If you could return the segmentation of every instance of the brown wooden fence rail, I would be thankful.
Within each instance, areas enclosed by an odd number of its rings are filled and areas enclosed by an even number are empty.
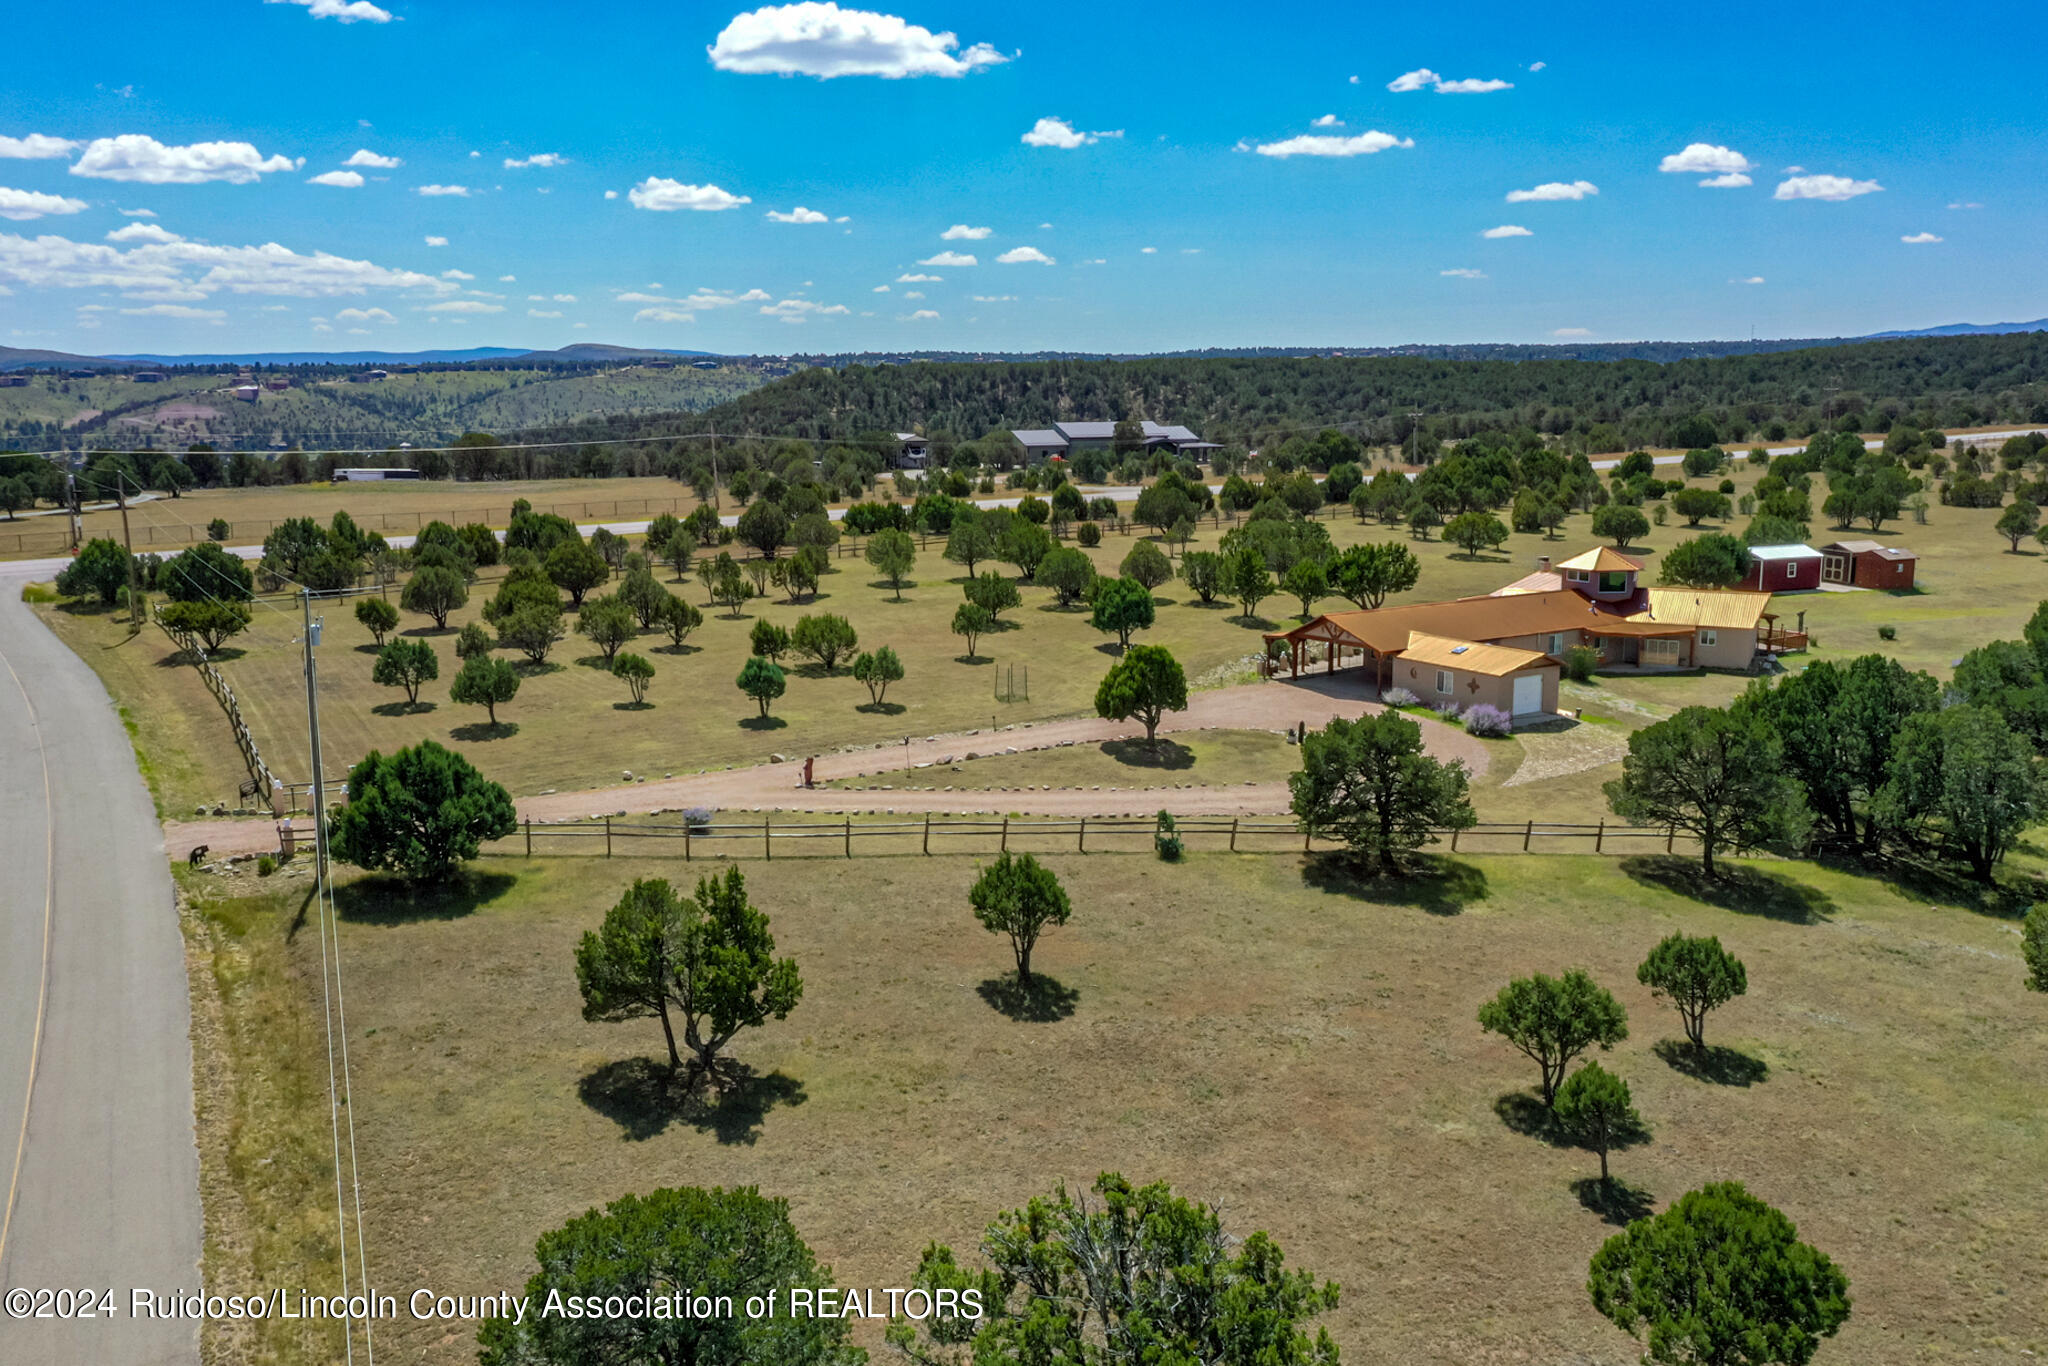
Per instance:
[[[519,857],[662,857],[771,860],[778,857],[853,857],[857,854],[909,855],[988,854],[1004,852],[1150,853],[1158,826],[1152,816],[1022,817],[961,817],[934,815],[905,820],[780,820],[770,813],[757,822],[665,823],[617,818],[558,824],[524,821],[513,835],[486,848],[489,854]],[[1463,830],[1434,831],[1431,844],[1455,853],[1591,853],[1609,855],[1697,850],[1696,840],[1668,828],[1607,824],[1566,824],[1533,822],[1480,824]],[[1175,816],[1175,832],[1190,850],[1242,852],[1305,852],[1338,847],[1335,840],[1309,834],[1298,821],[1274,817]]]

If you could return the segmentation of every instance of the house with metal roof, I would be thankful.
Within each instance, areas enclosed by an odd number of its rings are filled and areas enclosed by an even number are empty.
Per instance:
[[[1049,429],[1012,429],[1011,435],[1024,449],[1027,464],[1038,464],[1050,459],[1066,459],[1069,448],[1067,440],[1058,430]]]
[[[1751,568],[1738,587],[1773,592],[1807,591],[1818,589],[1822,581],[1823,553],[1802,544],[1750,546]]]
[[[1918,556],[1911,551],[1870,540],[1852,540],[1833,543],[1820,549],[1822,559],[1821,580],[1826,583],[1865,588],[1896,591],[1911,590],[1914,585]]]
[[[910,433],[892,433],[896,446],[894,461],[897,468],[908,469],[923,469],[928,465],[930,456],[929,444],[926,438]]]
[[[1045,429],[1012,429],[1011,434],[1024,448],[1028,464],[1035,464],[1051,458],[1069,459],[1080,450],[1107,450],[1113,448],[1116,424],[1112,421],[1060,421]],[[1183,425],[1161,425],[1148,420],[1141,423],[1141,444],[1148,449],[1165,448],[1197,460],[1206,459],[1222,446],[1205,440]]]

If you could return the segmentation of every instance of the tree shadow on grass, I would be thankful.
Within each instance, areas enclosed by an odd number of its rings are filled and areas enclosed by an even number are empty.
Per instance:
[[[1877,871],[1894,891],[1907,899],[1924,901],[1931,907],[1949,905],[2004,919],[2016,919],[2025,915],[2035,902],[2048,898],[2048,881],[2019,870],[2009,863],[1999,866],[1991,883],[1977,881],[1960,868],[1908,854],[1890,859],[1881,870],[1841,855],[1822,860],[1825,866],[1844,872],[1867,875]],[[2043,850],[2023,840],[2011,852],[2039,857]]]
[[[418,638],[437,636],[446,634],[455,628],[424,625],[401,630],[392,634]]]
[[[1488,898],[1491,887],[1482,868],[1443,856],[1427,855],[1414,859],[1408,871],[1398,876],[1371,876],[1361,873],[1348,854],[1340,851],[1311,854],[1304,861],[1303,882],[1319,890],[1377,904],[1414,906],[1432,915],[1459,915],[1467,905]]]
[[[1797,924],[1816,924],[1828,921],[1837,907],[1823,891],[1759,867],[1723,864],[1716,878],[1705,878],[1697,861],[1672,855],[1636,856],[1621,860],[1620,869],[1635,882],[1729,911]]]
[[[1214,599],[1207,601],[1196,600],[1187,604],[1200,610],[1227,610],[1234,604],[1220,600]]]
[[[1043,973],[1035,973],[1028,983],[1022,982],[1012,973],[986,979],[978,985],[977,992],[992,1008],[1017,1022],[1052,1022],[1070,1017],[1074,1012],[1080,992]]]
[[[1503,1125],[1518,1135],[1537,1139],[1553,1147],[1564,1148],[1574,1146],[1557,1125],[1551,1110],[1542,1104],[1541,1099],[1527,1090],[1504,1093],[1497,1097],[1493,1109]]]
[[[572,662],[575,666],[590,668],[601,672],[610,673],[611,663],[602,653],[574,657]]]
[[[670,644],[653,648],[655,653],[678,656],[685,656],[700,652],[703,647],[686,644]]]
[[[1620,1227],[1648,1216],[1655,1210],[1654,1198],[1648,1191],[1618,1179],[1603,1181],[1597,1177],[1585,1177],[1570,1182],[1570,1188],[1583,1207],[1601,1217],[1604,1222]]]
[[[479,743],[504,738],[509,738],[519,733],[520,728],[517,723],[505,721],[483,721],[455,727],[450,732],[451,738],[467,743]]]
[[[652,701],[642,700],[640,701],[628,701],[613,703],[613,711],[637,712],[655,709],[655,705]]]
[[[738,722],[739,728],[751,731],[770,731],[786,728],[788,723],[784,718],[771,715],[766,717],[758,716],[744,718]]]
[[[1103,742],[1098,751],[1121,765],[1137,768],[1167,771],[1183,771],[1193,766],[1195,757],[1190,747],[1162,738],[1150,744],[1140,737]]]
[[[955,662],[976,667],[993,664],[995,659],[991,656],[976,655],[962,655],[954,657]]]
[[[900,715],[907,711],[907,705],[899,703],[883,701],[857,705],[856,711],[866,714],[892,716]]]
[[[444,883],[418,883],[396,875],[373,875],[334,886],[334,902],[340,918],[356,924],[400,925],[429,920],[451,920],[465,917],[507,893],[518,881],[514,874],[471,869]]]
[[[640,1057],[603,1064],[578,1081],[578,1096],[586,1105],[620,1125],[624,1139],[637,1142],[657,1137],[673,1123],[681,1122],[713,1135],[722,1144],[750,1145],[756,1141],[768,1113],[778,1105],[802,1105],[807,1098],[803,1083],[780,1072],[760,1075],[740,1064],[730,1068],[726,1087],[714,1095],[702,1086],[685,1093],[680,1077],[656,1059]]]
[[[435,710],[437,704],[430,701],[416,702],[394,701],[376,705],[370,709],[375,715],[390,717],[407,715]]]
[[[1703,1050],[1695,1050],[1688,1040],[1662,1039],[1655,1043],[1652,1050],[1659,1059],[1674,1070],[1693,1079],[1718,1085],[1747,1087],[1767,1079],[1770,1070],[1766,1061],[1723,1046],[1709,1045]]]
[[[547,675],[564,670],[564,666],[559,661],[549,660],[537,662],[529,660],[514,660],[512,666],[522,679]]]
[[[360,654],[377,655],[382,647],[374,643],[367,643],[353,647],[353,651]]]

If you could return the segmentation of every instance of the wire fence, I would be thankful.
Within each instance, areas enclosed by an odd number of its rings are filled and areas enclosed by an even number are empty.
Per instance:
[[[278,806],[282,786],[273,775],[262,757],[253,735],[243,718],[233,688],[208,658],[205,649],[196,637],[165,622],[160,605],[152,608],[151,615],[156,624],[194,665],[199,675],[229,721],[232,735],[250,776],[239,793],[243,797],[257,797],[277,814],[285,814]]]
[[[1155,816],[969,817],[929,813],[917,820],[778,820],[770,813],[756,822],[711,821],[662,823],[647,819],[604,818],[568,823],[523,821],[513,835],[485,847],[488,854],[518,857],[679,857],[685,861],[874,855],[996,854],[1004,852],[1151,853],[1162,829]],[[1532,822],[1486,824],[1430,831],[1429,846],[1455,853],[1588,853],[1618,856],[1646,851],[1697,852],[1697,839],[1670,827]],[[1340,841],[1312,833],[1291,817],[1174,816],[1173,832],[1189,850],[1247,853],[1312,852],[1340,847]]]

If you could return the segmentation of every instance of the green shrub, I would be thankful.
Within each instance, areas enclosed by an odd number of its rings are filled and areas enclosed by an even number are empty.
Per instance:
[[[1600,662],[1600,656],[1597,650],[1589,646],[1577,645],[1566,650],[1563,657],[1564,672],[1568,678],[1578,682],[1589,681]]]
[[[1094,521],[1080,523],[1076,530],[1076,538],[1080,547],[1093,548],[1100,544],[1102,537],[1101,527]]]
[[[1882,625],[1877,628],[1880,639],[1887,641],[1894,641],[1897,637],[1897,628],[1892,625]]]
[[[256,870],[259,877],[270,877],[276,872],[278,865],[276,858],[270,855],[266,854],[259,857],[257,861]]]

